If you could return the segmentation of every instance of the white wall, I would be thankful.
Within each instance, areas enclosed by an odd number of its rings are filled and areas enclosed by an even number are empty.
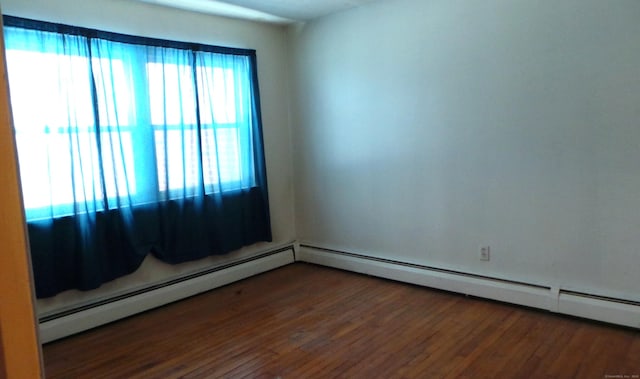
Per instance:
[[[165,265],[152,258],[147,259],[140,270],[133,274],[104,285],[98,290],[87,292],[69,291],[50,299],[38,301],[39,314],[44,314],[164,280],[254,254],[259,251],[287,244],[295,239],[295,230],[293,208],[293,186],[291,156],[291,136],[288,117],[287,39],[284,27],[210,16],[144,4],[128,0],[0,0],[4,14],[62,23],[142,36],[252,49],[257,50],[267,167],[273,237],[274,242],[258,244],[235,253],[221,257],[214,257],[195,262],[175,266]]]
[[[148,258],[138,272],[86,293],[71,291],[38,303],[41,315],[255,253],[299,238],[301,242],[392,259],[495,276],[640,301],[638,266],[640,239],[640,63],[640,3],[635,0],[403,0],[383,1],[289,29],[290,46],[283,27],[195,14],[124,0],[0,0],[6,14],[152,37],[256,49],[258,54],[274,243],[254,246],[230,255],[172,267]],[[478,246],[492,245],[492,262],[478,261]],[[295,163],[296,224],[294,220],[292,159]],[[294,134],[291,145],[289,110]],[[287,72],[290,52],[294,66]]]
[[[386,258],[640,301],[640,81],[640,2],[633,0],[483,0],[396,0],[384,1],[292,28],[289,34],[293,57],[292,112],[296,185],[297,238],[303,243]],[[479,262],[478,247],[491,245],[491,262]]]

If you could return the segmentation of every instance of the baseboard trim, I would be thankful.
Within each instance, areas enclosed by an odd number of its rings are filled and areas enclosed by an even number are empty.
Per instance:
[[[605,322],[640,329],[640,306],[637,302],[593,295],[568,291],[560,291],[559,296],[559,313]]]
[[[301,244],[296,254],[296,260],[384,278],[432,288],[490,299],[604,322],[640,329],[640,304],[625,300],[597,297],[593,295],[581,294],[547,286],[484,276],[475,274],[407,263],[309,245]]]
[[[62,338],[223,286],[298,261],[311,263],[412,284],[505,302],[640,329],[640,303],[622,299],[617,299],[559,289],[545,286],[426,266],[302,244],[294,244],[234,262],[147,287],[139,290],[43,317],[40,321],[40,337],[42,344]]]
[[[40,320],[40,337],[42,344],[62,338],[158,307],[208,291],[294,262],[294,251],[293,246],[288,246],[251,257],[162,283],[156,284],[140,290],[48,316]]]

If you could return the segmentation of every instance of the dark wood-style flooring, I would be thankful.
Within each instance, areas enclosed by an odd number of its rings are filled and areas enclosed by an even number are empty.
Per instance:
[[[347,378],[604,378],[608,375],[640,376],[640,332],[523,308],[301,263],[297,263],[219,289],[44,346],[44,357],[47,377],[54,378]]]

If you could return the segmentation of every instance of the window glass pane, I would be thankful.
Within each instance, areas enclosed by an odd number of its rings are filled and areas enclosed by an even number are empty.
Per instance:
[[[224,183],[232,185],[232,188],[239,188],[241,178],[240,153],[239,155],[240,148],[236,128],[220,128],[218,129],[207,129],[203,131],[203,168],[205,185],[209,186]],[[209,192],[216,189],[208,189]],[[231,184],[235,182],[235,185]]]
[[[18,50],[7,50],[8,67],[11,73],[12,101],[25,207],[29,209],[67,205],[67,209],[57,211],[65,214],[70,212],[75,202],[99,201],[103,198],[97,143],[93,127],[94,119],[90,75],[87,58]],[[93,63],[99,67],[94,71],[101,125],[128,126],[132,103],[122,62],[117,60],[94,59]],[[101,137],[104,184],[108,197],[124,196],[135,193],[135,178],[133,168],[133,146],[130,132],[117,133],[106,131]],[[33,111],[34,105],[38,105],[38,112]]]
[[[198,187],[200,162],[197,134],[197,130],[193,129],[186,130],[171,130],[163,131],[159,130],[155,132],[158,177],[159,187],[160,191],[177,190]]]
[[[133,94],[134,89],[129,87],[122,60],[94,58],[92,61],[94,69],[93,71],[96,88],[99,116],[101,126],[128,126],[131,122],[130,118],[134,115],[133,109],[135,105]]]
[[[120,197],[136,194],[136,181],[134,169],[133,152],[134,151],[130,132],[109,132],[101,133],[102,165],[105,183],[106,194],[110,198]]]
[[[92,126],[94,121],[88,62],[86,58],[75,56],[67,56],[50,53],[45,53],[17,50],[7,50],[6,55],[8,69],[11,73],[9,80],[11,88],[12,110],[16,129],[23,131],[42,131],[44,127],[65,127],[70,125],[83,127]],[[39,109],[34,110],[35,103]]]
[[[14,48],[7,49],[7,60],[25,205],[28,210],[53,211],[55,215],[69,214],[79,208],[101,209],[104,195],[112,208],[120,205],[111,199],[150,193],[145,199],[155,199],[158,193],[169,192],[171,197],[193,194],[204,186],[207,194],[255,185],[250,119],[251,103],[248,57],[201,52],[196,53],[196,67],[190,61],[192,54],[187,50],[136,46],[99,40],[90,40],[44,32],[31,33],[48,37],[47,42],[25,43],[30,32],[12,39]],[[89,44],[95,49],[92,59],[88,53]]]
[[[215,190],[210,187],[219,185],[219,173],[216,147],[213,136],[216,130],[211,129],[206,129],[202,131],[203,139],[203,174],[204,182],[207,187],[207,192],[212,192]]]
[[[94,121],[88,60],[82,57],[18,50],[6,50],[7,63],[10,74],[11,97],[25,208],[30,209],[66,204],[70,206],[77,201],[83,202],[94,198],[92,189],[96,184],[96,180],[89,175],[97,169],[97,149],[92,126]],[[66,208],[65,213],[71,210]]]
[[[92,62],[101,131],[100,136],[104,189],[108,198],[123,197],[136,194],[136,179],[134,169],[134,152],[131,127],[135,119],[135,90],[126,73],[124,63],[121,59],[93,58]],[[122,46],[118,43],[114,48],[121,55]],[[110,201],[110,207],[118,206],[116,202]],[[100,49],[107,50],[108,46],[99,45]]]
[[[151,121],[153,125],[196,125],[196,107],[194,87],[192,77],[192,68],[185,65],[154,63],[147,63],[147,73],[149,80],[149,93],[151,113]]]
[[[200,98],[201,122],[204,124],[211,124],[213,122],[217,124],[232,124],[236,122],[236,102],[234,78],[234,73],[232,69],[225,69],[218,67],[198,67],[198,91]]]

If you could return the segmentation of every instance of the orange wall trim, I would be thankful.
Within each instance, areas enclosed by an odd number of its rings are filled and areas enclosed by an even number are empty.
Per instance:
[[[2,330],[0,345],[0,351],[3,355],[4,373],[0,372],[8,378],[25,379],[42,377],[41,351],[38,338],[34,306],[34,300],[30,263],[27,246],[24,215],[19,184],[16,154],[9,100],[2,31],[0,27],[0,197],[0,279],[0,330]]]

